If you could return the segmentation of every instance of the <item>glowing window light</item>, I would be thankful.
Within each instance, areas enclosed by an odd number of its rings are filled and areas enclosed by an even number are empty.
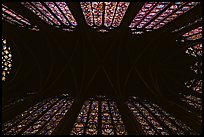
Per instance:
[[[55,24],[57,25],[61,25],[61,24],[49,11],[39,2],[31,2],[33,5],[45,15]]]
[[[191,31],[186,33],[181,36],[185,37],[189,37],[188,36],[196,34],[202,32],[202,26],[201,26],[197,28],[192,30]]]
[[[12,56],[10,47],[6,44],[6,38],[5,40],[2,36],[2,81],[5,81],[7,76],[9,76],[7,75],[11,73],[10,72],[12,65]]]
[[[166,7],[168,6],[170,2],[159,2],[150,12],[149,14],[145,16],[143,20],[141,21],[137,27],[138,28],[142,28],[149,22],[157,15]]]
[[[107,29],[113,29],[113,27],[118,27],[120,24],[122,20],[129,5],[129,2],[92,2],[80,2],[81,8],[87,24],[92,27],[98,29],[103,29],[107,28],[106,30],[108,31]],[[103,31],[97,31],[100,32],[105,32]]]
[[[92,9],[91,2],[80,2],[81,8],[85,18],[86,22],[89,26],[93,26],[93,20]]]
[[[16,118],[10,121],[5,123],[3,126],[3,134],[6,135],[35,135],[39,134],[46,135],[51,135],[52,133],[65,115],[68,111],[73,102],[73,99],[69,97],[55,97],[53,98],[47,99],[40,102],[35,105],[16,117]]]
[[[178,119],[177,119],[169,113],[167,112],[157,105],[153,103],[152,102],[152,106],[153,106],[158,110],[162,113],[161,114],[167,117],[174,123],[178,126],[181,128],[179,129],[181,129],[188,134],[193,135],[198,135],[198,133],[196,132],[180,120]]]
[[[130,28],[134,28],[137,24],[138,25],[141,20],[148,14],[150,10],[152,10],[154,6],[155,6],[157,2],[146,2],[138,13],[133,20],[129,26]]]
[[[2,11],[13,17],[18,20],[28,25],[31,25],[29,21],[25,18],[11,10],[9,8],[2,4]]]
[[[17,20],[14,19],[9,16],[8,16],[3,13],[2,14],[3,19],[4,19],[10,23],[13,24],[18,24],[20,26],[25,27],[25,25]]]
[[[201,62],[197,62],[193,64],[190,68],[193,72],[194,71],[195,74],[202,74],[202,62],[200,61]]]
[[[58,6],[67,18],[69,21],[73,26],[77,26],[77,23],[71,12],[68,7],[66,3],[67,2],[56,2],[56,6],[57,4]]]
[[[69,22],[65,19],[64,15],[61,13],[57,7],[54,2],[45,2],[45,3],[51,10],[60,20],[63,24],[69,26]]]
[[[197,134],[196,132],[179,120],[177,119],[157,105],[146,100],[143,100],[133,96],[134,97],[130,97],[126,103],[128,107],[133,114],[134,117],[140,125],[141,125],[142,129],[146,135],[167,135],[171,134],[176,135],[193,134]],[[159,123],[162,122],[163,124]],[[166,126],[163,125],[165,124]]]
[[[84,102],[84,103],[80,112],[74,125],[70,134],[73,135],[100,135],[98,134],[107,135],[127,135],[127,132],[124,124],[123,123],[122,119],[116,104],[115,102],[105,98],[105,96],[97,96],[97,98],[92,98]],[[99,125],[99,122],[101,122],[101,125]],[[101,131],[100,133],[98,132]]]
[[[47,23],[51,25],[53,25],[53,23],[54,22],[50,21],[50,19],[49,19],[43,14],[35,7],[30,3],[28,2],[21,2],[22,6],[23,5],[34,13],[43,20]]]
[[[188,88],[196,92],[201,94],[202,92],[202,80],[197,79],[194,79],[187,81],[184,83],[186,86]]]
[[[66,31],[69,29],[67,28],[71,29],[75,28],[77,25],[77,23],[70,10],[69,9],[67,4],[65,3],[67,2],[46,2],[42,3],[38,2],[21,2],[24,6],[33,12],[37,15],[43,20],[47,23],[51,25],[53,25],[57,28],[61,28]]]
[[[197,19],[193,22],[192,23],[188,23],[188,24],[179,28],[172,31],[173,33],[176,32],[183,30],[183,29],[188,27],[192,25],[198,23],[196,22],[201,22],[202,21],[202,17],[198,19]]]
[[[186,95],[182,94],[184,95],[179,99],[182,101],[193,107],[198,110],[202,111],[202,103],[201,98],[196,97],[191,95]]]
[[[195,40],[203,38],[202,37],[202,33],[198,33],[200,34],[196,34],[192,36],[187,37],[186,40]]]
[[[104,25],[107,27],[109,27],[112,23],[114,16],[117,3],[118,2],[104,2],[105,4],[105,16],[103,17],[105,17],[104,21]]]
[[[183,7],[180,8],[175,12],[166,18],[155,26],[154,25],[153,29],[157,29],[162,27],[168,23],[172,21],[176,18],[185,13],[196,6],[196,5],[200,3],[198,2],[189,2],[186,4],[181,6]]]
[[[3,4],[2,5],[2,19],[3,19],[8,22],[12,24],[18,25],[20,27],[27,27],[29,28],[38,30],[37,27],[38,26],[32,26],[32,25],[29,20],[18,14],[12,10],[8,8],[8,7]]]
[[[59,123],[68,111],[70,108],[73,102],[73,100],[68,100],[62,107],[59,111],[56,112],[56,113],[52,118],[44,127],[39,133],[41,135],[51,135],[52,133],[55,129]],[[51,127],[53,128],[50,128]]]
[[[190,55],[195,57],[202,56],[202,43],[199,43],[193,46],[188,48],[185,52]]]
[[[181,7],[181,6],[185,4],[184,2],[175,2],[175,4],[173,4],[161,14],[153,21],[147,26],[144,28],[148,29],[152,29],[154,25],[155,26],[157,24],[159,24],[161,22],[171,14]]]
[[[122,20],[129,5],[129,2],[119,2],[118,5],[115,15],[115,17],[113,21],[113,25],[111,26],[115,27],[118,27],[120,24]]]
[[[102,21],[103,9],[103,2],[92,2],[93,14],[94,18],[94,22],[96,26],[101,26],[102,25]]]

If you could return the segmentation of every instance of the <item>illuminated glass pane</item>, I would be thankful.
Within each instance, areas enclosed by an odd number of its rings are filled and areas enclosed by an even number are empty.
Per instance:
[[[202,80],[194,79],[191,80],[186,82],[185,83],[186,87],[198,93],[202,93]]]
[[[104,18],[105,16],[104,21],[104,25],[107,27],[109,27],[112,23],[114,16],[117,3],[118,2],[104,2],[105,4],[105,13]]]
[[[193,107],[198,110],[202,111],[202,102],[201,98],[196,97],[191,95],[182,95],[184,96],[180,98],[181,100],[182,101]]]
[[[203,38],[202,37],[202,33],[198,33],[200,34],[197,34],[187,37],[186,40],[195,40]]]
[[[42,13],[51,20],[54,24],[59,25],[61,25],[61,23],[49,12],[47,8],[46,8],[39,2],[31,2],[40,12],[41,10],[41,14]]]
[[[199,43],[192,46],[193,47],[188,47],[185,52],[186,53],[190,55],[195,57],[202,56],[202,43]]]
[[[129,5],[129,2],[119,2],[116,10],[115,17],[113,21],[112,27],[113,26],[114,27],[118,27],[120,24],[122,20]]]
[[[153,21],[147,26],[144,28],[148,29],[152,29],[154,25],[155,26],[157,24],[161,23],[162,24],[169,22],[164,20],[166,19],[166,18],[178,9],[183,5],[186,3],[184,2],[178,2],[180,3],[176,2],[173,4],[168,8],[161,14]],[[163,20],[163,23],[162,22]]]
[[[84,15],[86,21],[88,25],[93,27],[94,29],[98,29],[98,32],[109,32],[107,31],[113,29],[113,27],[118,27],[120,24],[122,20],[129,5],[129,2],[90,2],[80,2],[81,8]]]
[[[73,135],[101,135],[99,134],[106,135],[126,135],[127,133],[125,126],[123,123],[121,116],[119,113],[119,111],[115,102],[105,98],[105,96],[97,96],[96,98],[92,98],[87,101],[85,101],[74,125],[70,134]],[[99,126],[99,121],[101,124],[101,126]]]
[[[5,81],[7,76],[8,76],[9,73],[10,75],[10,71],[13,63],[12,62],[12,55],[11,51],[10,46],[7,45],[6,41],[7,40],[2,37],[2,81]]]
[[[187,37],[198,33],[202,32],[202,26],[199,27],[188,32],[182,35],[183,37]]]
[[[162,21],[155,26],[154,25],[153,29],[157,29],[162,27],[168,23],[172,21],[181,15],[185,13],[196,6],[196,5],[200,3],[198,2],[189,2],[184,5],[180,2],[179,3],[177,2],[174,3],[180,5],[182,4],[182,7],[177,10],[174,11],[176,12],[174,12]]]
[[[23,5],[34,13],[47,23],[56,27],[57,28],[63,28],[61,29],[69,32],[73,31],[73,27],[74,29],[77,25],[77,23],[70,10],[69,9],[67,4],[66,3],[66,2],[30,2],[21,2],[22,6]]]
[[[34,13],[43,20],[47,23],[51,25],[53,25],[53,22],[51,21],[43,14],[34,6],[30,3],[28,2],[21,2],[22,6],[23,5]]]
[[[169,6],[167,5],[171,2],[158,2],[156,6],[148,13],[149,14],[145,16],[142,20],[137,26],[137,28],[142,28],[149,22],[157,15],[159,14],[157,13],[159,13],[167,6]]]
[[[197,19],[193,22],[192,23],[188,23],[188,24],[177,29],[176,29],[173,31],[171,32],[177,32],[183,30],[183,29],[193,25],[197,23],[202,21],[202,17],[198,19]]]
[[[149,13],[149,10],[150,12],[153,8],[157,3],[158,2],[146,2],[141,9],[137,14],[129,26],[131,28],[136,27],[136,25],[138,25],[141,20]]]
[[[202,74],[202,62],[200,61],[201,62],[197,62],[190,67],[191,70],[194,71],[195,74]]]
[[[93,26],[93,19],[92,10],[91,3],[89,2],[80,2],[80,3],[82,10],[83,13],[86,21],[89,26]]]
[[[38,27],[36,26],[31,25],[30,21],[22,16],[18,14],[12,10],[8,8],[8,7],[3,4],[2,5],[2,16],[4,20],[12,24],[15,24],[19,26],[20,27],[25,27],[32,28],[32,29],[37,31],[40,30],[36,28]]]
[[[196,134],[191,128],[187,126],[183,123],[175,118],[171,115],[165,111],[160,107],[157,105],[146,100],[143,100],[136,97],[130,97],[128,101],[126,103],[128,107],[133,114],[134,117],[136,121],[140,124],[143,131],[146,135],[168,135],[172,134],[177,135],[183,135],[187,133],[194,134]],[[165,127],[164,125],[165,123]]]
[[[30,135],[34,134],[35,135],[39,134],[46,135],[51,135],[52,133],[60,122],[69,109],[73,102],[73,99],[64,97],[60,98],[57,97],[44,100],[43,101],[38,103],[32,107],[25,111],[14,119],[5,123],[3,127],[3,134],[6,135]]]
[[[102,21],[103,9],[103,2],[92,2],[93,14],[94,18],[94,22],[96,26],[101,26],[102,25]]]
[[[69,21],[73,26],[77,26],[77,23],[70,10],[69,9],[67,4],[65,3],[67,2],[56,2],[56,6],[57,4],[58,6],[67,18]]]
[[[64,16],[59,10],[55,4],[54,2],[45,2],[45,3],[51,10],[60,20],[63,24],[69,26],[69,23]]]

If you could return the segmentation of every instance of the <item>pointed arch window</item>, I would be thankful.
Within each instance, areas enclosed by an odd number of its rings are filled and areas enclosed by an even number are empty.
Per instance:
[[[21,2],[21,4],[30,10],[40,18],[46,22],[48,24],[56,27],[66,31],[72,31],[76,28],[77,24],[77,23],[70,10],[66,2]]]
[[[104,96],[98,96],[94,98],[90,98],[89,100],[85,101],[74,125],[70,134],[73,135],[127,135],[127,133],[126,128],[124,124],[121,116],[117,107],[117,104],[113,101],[109,99]]]
[[[31,30],[38,31],[39,31],[39,30],[37,26],[32,24],[29,20],[17,13],[7,7],[6,5],[2,4],[2,19],[10,23],[10,24],[17,25],[17,26],[27,28]]]
[[[124,16],[129,5],[129,2],[80,2],[81,8],[85,18],[87,24],[92,27],[98,30],[98,32],[108,32],[108,30],[115,28],[119,26]]]
[[[133,114],[136,121],[140,124],[143,131],[146,135],[169,135],[171,134],[175,135],[194,134],[198,134],[192,130],[192,129],[182,122],[174,117],[169,113],[164,110],[159,106],[146,100],[143,100],[137,97],[130,97],[126,103],[128,107]]]
[[[200,2],[172,2],[174,3],[166,2],[146,2],[141,9],[137,14],[130,24],[129,27],[133,32],[136,28],[136,30],[153,30],[158,29],[162,27],[168,23],[172,21],[178,17],[196,6]]]
[[[73,102],[73,99],[69,97],[53,97],[55,98],[50,98],[38,103],[32,107],[22,113],[15,118],[7,122],[3,125],[3,130],[2,130],[4,135],[51,135],[55,129],[67,112],[71,106]]]

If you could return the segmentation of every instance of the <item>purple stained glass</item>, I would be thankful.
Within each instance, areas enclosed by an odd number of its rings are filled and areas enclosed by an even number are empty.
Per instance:
[[[45,3],[51,10],[60,20],[63,24],[69,26],[69,23],[64,16],[59,10],[55,4],[54,2],[45,2]]]
[[[68,7],[69,6],[65,3],[67,2],[56,2],[57,5],[61,10],[64,14],[71,24],[71,25],[76,26],[77,26],[77,23],[70,10]]]
[[[31,2],[34,6],[35,4],[35,7],[39,10],[47,17],[55,24],[57,25],[61,25],[61,24],[48,10],[39,2]]]

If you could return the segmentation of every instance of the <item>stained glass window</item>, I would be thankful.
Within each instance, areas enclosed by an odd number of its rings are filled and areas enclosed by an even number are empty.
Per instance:
[[[133,28],[136,28],[136,30],[140,29],[144,30],[148,30],[157,29],[162,27],[168,23],[174,20],[174,19],[188,11],[197,5],[200,2],[172,2],[174,3],[166,2],[146,2],[140,10],[132,21],[129,26],[133,32]]]
[[[89,100],[85,101],[74,125],[70,134],[73,135],[127,135],[127,133],[126,128],[124,124],[121,116],[117,107],[117,104],[113,101],[109,99],[108,99],[104,96],[98,96],[94,98],[90,98]]]
[[[202,21],[202,17],[198,19],[197,19],[193,22],[192,23],[188,23],[188,24],[179,28],[172,31],[173,33],[176,32],[180,31],[195,24]]]
[[[31,30],[39,31],[39,30],[36,25],[32,25],[30,21],[24,17],[18,14],[12,10],[8,8],[8,7],[3,4],[2,5],[2,19],[12,24],[17,25],[20,27],[25,27]]]
[[[180,98],[181,100],[182,101],[186,103],[191,106],[200,111],[202,111],[202,102],[201,98],[190,95],[186,95],[182,94],[184,95]]]
[[[189,40],[196,40],[202,38],[202,26],[199,27],[188,32],[182,35],[184,39]]]
[[[129,5],[129,2],[80,2],[81,8],[85,18],[86,22],[88,25],[98,29],[100,30],[97,32],[106,32],[109,30],[119,26],[124,16]],[[107,31],[104,31],[105,30]]]
[[[7,76],[9,76],[7,75],[11,73],[10,72],[12,65],[12,54],[11,49],[9,45],[7,45],[6,41],[7,40],[2,37],[2,81],[5,81]]]
[[[146,135],[171,135],[171,134],[175,135],[194,134],[198,134],[192,130],[192,129],[169,113],[164,110],[159,106],[146,100],[143,100],[137,97],[130,97],[126,103],[128,107],[133,114],[136,121],[140,124],[143,131]]]
[[[194,45],[187,48],[185,52],[186,53],[190,55],[191,56],[197,57],[202,56],[202,43],[198,43]]]
[[[73,102],[73,99],[69,97],[56,97],[52,98],[46,99],[41,102],[38,103],[32,107],[22,113],[15,118],[3,124],[3,130],[2,130],[4,135],[51,135],[55,129],[67,112],[71,106]]]
[[[200,79],[193,79],[185,82],[186,87],[198,93],[202,93],[202,80]]]
[[[196,74],[202,74],[202,62],[200,61],[195,63],[189,68]]]
[[[50,25],[52,25],[56,27],[57,28],[63,28],[61,29],[67,31],[75,29],[77,25],[77,23],[70,10],[66,2],[21,2],[22,6],[23,5],[34,13],[40,18]]]

